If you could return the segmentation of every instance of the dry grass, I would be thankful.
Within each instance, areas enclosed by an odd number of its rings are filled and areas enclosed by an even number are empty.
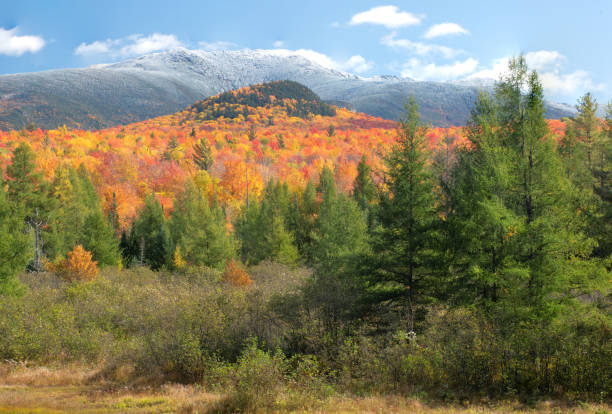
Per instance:
[[[209,392],[198,385],[167,384],[160,387],[120,387],[100,380],[95,369],[86,369],[76,366],[58,368],[30,367],[20,364],[0,364],[0,414],[13,414],[106,413],[143,413],[176,413],[187,414],[206,413],[218,405],[223,395]],[[489,403],[482,401],[473,406],[467,401],[458,406],[436,406],[426,405],[416,400],[399,396],[353,397],[335,396],[323,403],[316,409],[297,411],[302,413],[361,414],[399,413],[422,414],[454,414],[498,413],[531,414],[546,413],[603,414],[612,413],[609,406],[593,404],[570,406],[554,401],[544,401],[533,407],[526,408],[517,402]]]

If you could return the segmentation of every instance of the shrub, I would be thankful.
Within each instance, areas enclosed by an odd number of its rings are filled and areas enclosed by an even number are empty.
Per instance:
[[[245,349],[235,365],[233,376],[232,390],[218,405],[214,411],[218,413],[255,412],[272,410],[278,404],[277,400],[282,389],[287,368],[287,361],[284,355],[279,351],[272,355],[258,348],[253,339]]]
[[[96,278],[98,274],[97,262],[92,260],[92,254],[86,250],[81,245],[77,245],[72,251],[68,253],[66,259],[63,260],[56,264],[51,265],[51,270],[59,276],[70,282],[79,281],[90,281]]]
[[[246,271],[244,271],[238,263],[233,258],[227,262],[223,275],[223,281],[235,287],[246,287],[252,285],[252,280]]]

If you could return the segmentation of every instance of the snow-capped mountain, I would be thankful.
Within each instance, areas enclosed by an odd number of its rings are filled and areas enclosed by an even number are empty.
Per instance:
[[[122,62],[77,69],[69,69],[0,76],[0,129],[19,128],[33,122],[40,127],[51,128],[65,124],[72,127],[98,128],[136,121],[181,110],[194,102],[219,93],[252,84],[276,80],[291,80],[299,82],[310,88],[324,100],[362,112],[394,120],[402,113],[404,103],[409,95],[414,95],[419,103],[423,119],[436,125],[464,124],[480,89],[490,87],[486,85],[455,83],[421,82],[393,76],[382,76],[363,78],[323,66],[299,51],[279,50],[202,51],[178,48],[169,51],[151,54]],[[548,116],[557,117],[569,115],[563,108],[549,106]]]

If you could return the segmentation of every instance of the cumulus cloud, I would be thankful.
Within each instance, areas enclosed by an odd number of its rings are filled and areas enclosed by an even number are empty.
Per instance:
[[[600,91],[605,89],[606,85],[601,83],[594,82],[589,73],[580,69],[570,72],[563,72],[564,65],[567,61],[566,57],[557,51],[540,50],[526,53],[524,55],[528,68],[537,70],[544,90],[547,94],[568,96],[583,93],[587,91]],[[483,68],[467,77],[467,79],[490,79],[499,80],[501,75],[507,71],[510,57],[504,57],[493,60],[490,66]]]
[[[444,46],[412,41],[408,39],[398,39],[396,32],[392,32],[381,39],[381,44],[391,47],[404,48],[415,54],[422,56],[433,54],[438,54],[448,59],[456,56],[464,52],[464,51]]]
[[[401,72],[402,76],[411,78],[417,80],[429,80],[442,81],[453,80],[465,77],[474,71],[478,65],[478,61],[473,58],[469,58],[463,61],[456,61],[452,64],[440,65],[433,63],[424,64],[420,59],[412,58],[403,65]]]
[[[501,57],[493,60],[491,66],[487,67],[482,67],[476,72],[465,78],[469,80],[472,79],[488,79],[499,80],[501,75],[507,71],[509,59],[508,57]]]
[[[374,66],[374,62],[366,60],[362,55],[355,55],[344,61],[338,61],[333,59],[325,54],[309,49],[288,50],[286,49],[274,49],[266,52],[275,54],[279,56],[299,56],[307,59],[325,68],[334,70],[351,72],[356,73],[363,73],[371,70]]]
[[[123,38],[115,39],[98,40],[91,43],[81,43],[75,50],[75,55],[88,56],[100,56],[107,55],[111,57],[125,57],[134,56],[171,49],[177,47],[182,46],[182,44],[174,34],[168,34],[154,33],[148,36],[139,34],[131,35]]]
[[[371,8],[370,10],[358,13],[353,16],[348,24],[354,25],[367,24],[375,24],[382,25],[388,28],[396,28],[420,24],[422,17],[404,11],[400,11],[398,7],[389,5]]]
[[[428,29],[424,36],[426,39],[430,39],[442,36],[457,35],[468,35],[470,32],[458,24],[454,23],[447,22],[445,23],[435,24]]]
[[[368,71],[372,69],[374,65],[374,63],[365,59],[365,58],[360,55],[353,55],[348,61],[341,65],[344,69],[348,71],[353,72],[360,74]]]
[[[45,45],[45,41],[41,36],[25,35],[18,35],[18,28],[16,27],[12,29],[5,29],[0,27],[0,54],[3,54],[13,56],[20,56],[25,53],[35,53],[42,49]]]
[[[529,52],[524,55],[527,64],[530,68],[538,71],[547,70],[553,68],[558,68],[567,60],[566,57],[557,51],[540,50],[540,51]]]
[[[285,46],[285,42],[281,40],[278,40],[273,43],[273,47],[278,48],[283,48]]]

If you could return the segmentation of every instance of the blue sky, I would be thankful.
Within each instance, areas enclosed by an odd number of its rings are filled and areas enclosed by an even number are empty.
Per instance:
[[[507,57],[524,53],[530,65],[539,71],[548,97],[573,104],[585,91],[592,91],[602,104],[612,98],[612,0],[581,0],[445,1],[383,1],[347,0],[270,1],[136,0],[73,1],[69,0],[3,0],[0,15],[0,73],[17,73],[59,68],[80,67],[125,59],[137,55],[179,46],[195,49],[266,49],[281,48],[298,51],[324,65],[364,76],[390,74],[424,80],[442,81],[483,77],[498,77]]]

